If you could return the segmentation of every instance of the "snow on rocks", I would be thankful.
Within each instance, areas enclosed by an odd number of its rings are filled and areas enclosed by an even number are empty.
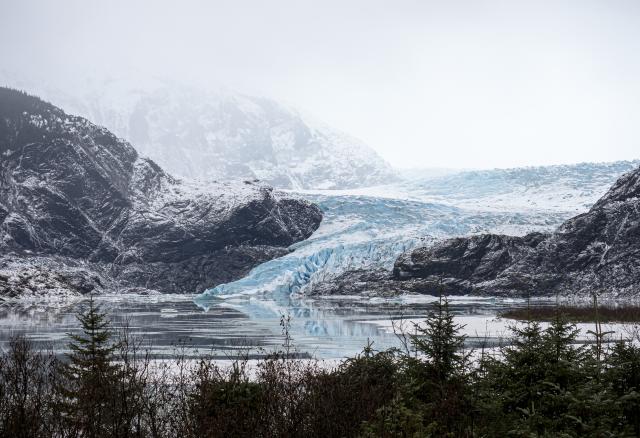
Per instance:
[[[19,257],[29,254],[80,260],[105,267],[111,277],[120,281],[119,287],[141,287],[163,291],[192,293],[243,274],[257,264],[285,253],[288,246],[309,236],[319,225],[322,215],[317,206],[293,196],[275,192],[268,186],[251,182],[189,182],[174,178],[149,159],[139,157],[131,145],[82,118],[67,115],[59,108],[15,90],[0,88],[0,173],[0,258]],[[58,290],[56,280],[49,285],[39,272],[24,271],[35,283],[50,291]]]

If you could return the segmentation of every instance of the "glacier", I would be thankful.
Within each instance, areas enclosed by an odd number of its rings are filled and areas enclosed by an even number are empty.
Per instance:
[[[291,301],[309,294],[315,284],[326,282],[346,271],[361,269],[391,269],[398,255],[415,247],[443,238],[491,232],[520,236],[533,231],[550,231],[578,212],[585,211],[603,194],[619,175],[636,167],[639,161],[619,162],[461,172],[432,178],[416,178],[387,185],[356,190],[328,191],[304,191],[298,193],[320,207],[324,215],[322,224],[310,238],[291,246],[289,254],[257,266],[244,279],[210,288],[194,300],[205,309],[221,300],[234,301],[249,314],[276,314],[291,306]],[[252,302],[251,308],[247,307],[251,297],[260,297],[259,304]]]

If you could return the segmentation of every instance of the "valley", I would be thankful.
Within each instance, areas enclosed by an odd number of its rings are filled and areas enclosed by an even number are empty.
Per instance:
[[[638,162],[615,163],[487,171],[472,171],[432,178],[409,180],[373,188],[335,191],[307,191],[292,193],[320,207],[323,217],[319,227],[308,239],[290,245],[288,253],[257,265],[238,280],[217,285],[198,295],[169,293],[147,296],[138,294],[106,292],[97,299],[113,315],[116,326],[126,322],[147,340],[157,357],[169,357],[180,344],[194,354],[212,354],[220,359],[244,351],[258,358],[282,344],[280,320],[283,315],[291,316],[291,335],[300,357],[335,359],[355,355],[370,340],[380,349],[398,346],[398,339],[390,328],[390,321],[404,318],[416,321],[424,316],[438,291],[418,295],[409,291],[359,286],[356,291],[338,288],[338,279],[353,272],[375,272],[388,279],[398,256],[420,246],[430,246],[448,238],[486,233],[501,233],[519,236],[532,232],[551,232],[565,220],[585,211],[603,195],[620,174],[634,169]],[[77,298],[65,301],[38,299],[3,303],[0,321],[8,333],[23,333],[41,343],[64,349],[62,334],[77,325],[72,314],[86,300]],[[468,325],[471,345],[486,337],[493,343],[498,343],[507,323],[495,317],[506,309],[522,308],[527,303],[523,297],[452,297],[452,308],[458,319]],[[541,298],[541,302],[553,306],[554,300]],[[481,330],[493,326],[492,333]]]

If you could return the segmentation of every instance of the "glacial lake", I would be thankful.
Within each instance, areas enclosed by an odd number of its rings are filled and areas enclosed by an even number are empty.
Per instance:
[[[195,303],[193,296],[180,295],[146,296],[116,295],[96,297],[96,302],[109,316],[115,330],[127,325],[143,342],[143,347],[151,352],[155,358],[168,358],[178,353],[193,357],[207,354],[219,359],[229,359],[241,354],[260,357],[282,348],[283,341],[281,315],[291,315],[290,333],[295,350],[302,358],[337,359],[356,355],[370,341],[376,350],[402,346],[392,327],[404,324],[405,331],[412,332],[414,322],[419,322],[428,312],[434,297],[422,296],[404,296],[392,299],[371,299],[348,297],[291,300],[286,307],[267,298],[255,297],[228,300],[212,299],[204,309],[201,302]],[[0,305],[0,345],[5,349],[10,338],[15,335],[24,335],[38,347],[60,353],[67,352],[68,333],[79,329],[75,312],[88,304],[86,300],[23,302],[4,303]],[[501,311],[508,308],[527,306],[525,300],[455,297],[450,300],[450,308],[455,313],[457,323],[464,324],[468,347],[496,346],[507,342],[509,325],[514,322],[495,317]],[[624,336],[625,327],[621,325],[607,325],[605,329],[613,329]],[[583,333],[592,328],[590,324],[580,324]],[[535,304],[547,303],[553,305],[553,301],[539,302]]]

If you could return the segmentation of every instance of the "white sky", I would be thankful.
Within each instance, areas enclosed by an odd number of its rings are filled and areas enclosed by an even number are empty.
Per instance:
[[[219,84],[280,99],[316,114],[319,118],[366,141],[393,165],[403,167],[498,167],[640,158],[640,0],[506,0],[502,1],[420,0],[284,0],[177,1],[91,0],[0,0],[0,67],[11,71],[43,73],[69,81],[82,75],[106,76],[153,75],[213,86]]]

